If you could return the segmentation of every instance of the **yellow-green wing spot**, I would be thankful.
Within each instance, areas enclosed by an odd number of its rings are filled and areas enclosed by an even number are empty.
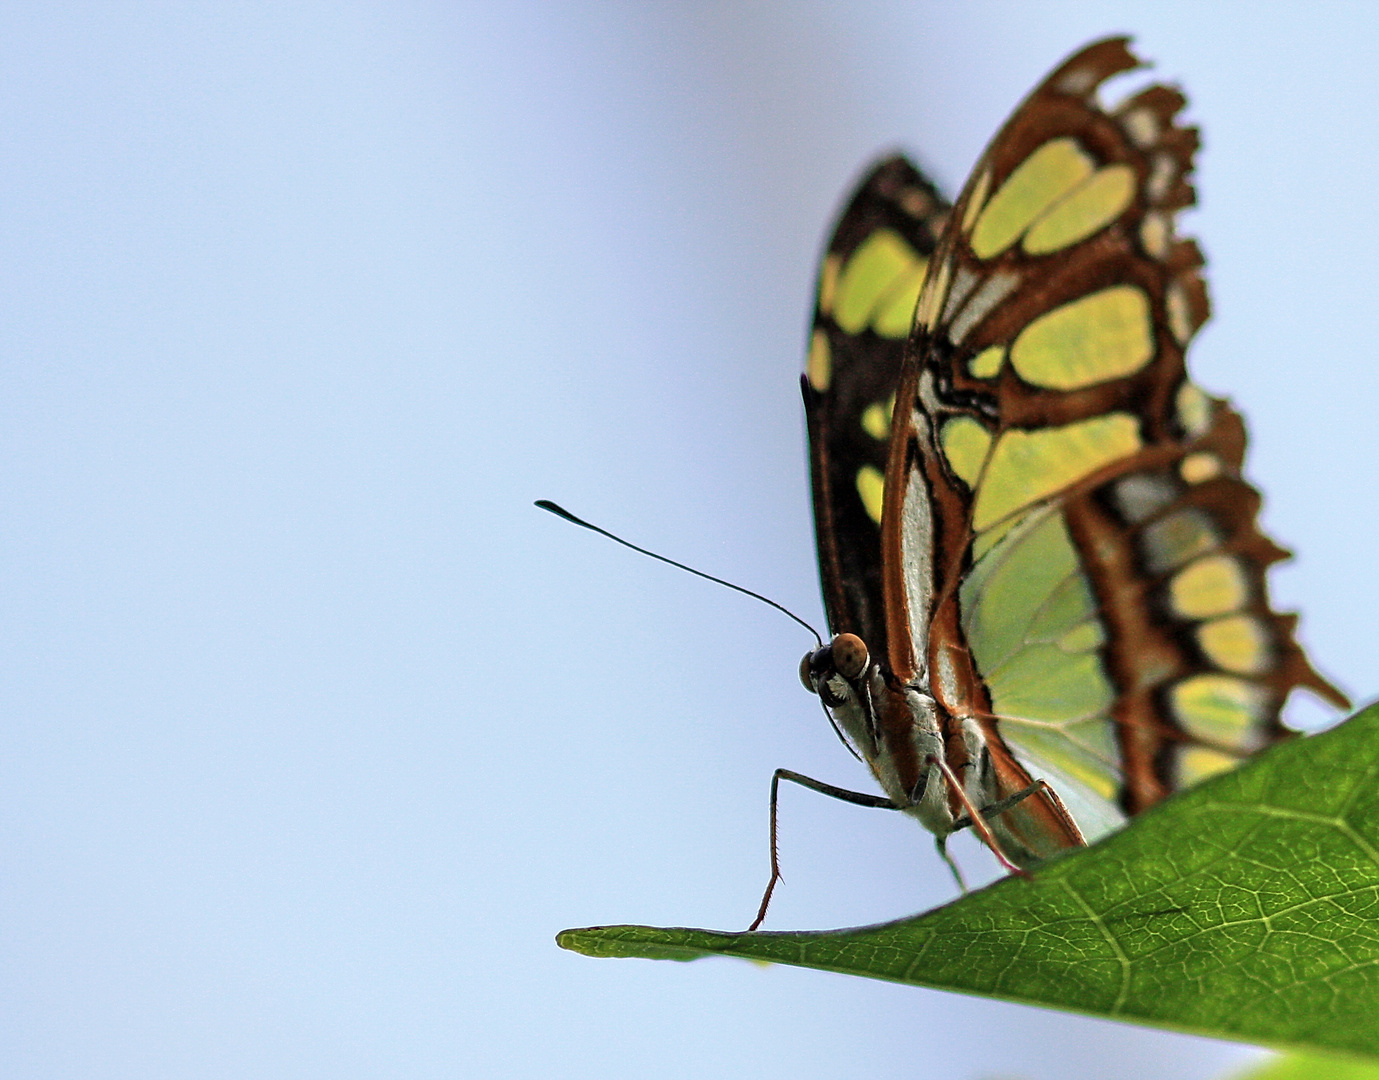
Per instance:
[[[831,316],[835,299],[839,275],[843,261],[841,255],[834,252],[825,257],[821,266],[817,302],[820,311],[826,315]]]
[[[885,402],[876,402],[867,407],[863,412],[860,419],[860,424],[866,433],[878,441],[885,441],[889,438],[895,399],[895,395],[891,394]]]
[[[1202,746],[1194,745],[1186,745],[1178,748],[1177,761],[1177,774],[1178,782],[1181,787],[1188,787],[1212,776],[1236,768],[1240,763],[1240,758]]]
[[[1135,145],[1143,149],[1151,147],[1158,140],[1160,132],[1159,118],[1152,109],[1143,107],[1133,109],[1120,115],[1121,124]]]
[[[941,438],[944,454],[954,472],[971,488],[976,485],[991,445],[991,436],[981,424],[970,417],[960,416],[945,423],[941,430]]]
[[[1003,346],[997,345],[986,348],[974,356],[968,363],[969,372],[973,376],[979,378],[993,378],[998,374],[1003,363],[1005,350]]]
[[[992,171],[989,166],[983,169],[975,185],[964,209],[961,225],[961,231],[965,235],[970,232],[977,215],[982,210],[989,192],[992,179]]]
[[[1211,403],[1209,397],[1193,383],[1184,382],[1177,391],[1175,403],[1177,416],[1179,423],[1187,434],[1194,437],[1202,434],[1210,427],[1211,417]]]
[[[812,388],[821,393],[826,392],[831,384],[832,368],[831,351],[827,335],[824,331],[816,329],[812,335],[806,363],[806,376]]]
[[[1166,312],[1170,328],[1179,344],[1186,345],[1196,328],[1193,321],[1190,302],[1184,286],[1179,281],[1174,281],[1167,288],[1165,300]]]
[[[842,268],[833,289],[833,316],[839,327],[849,334],[857,334],[870,325],[885,336],[903,339],[908,333],[915,303],[922,285],[927,263],[892,229],[878,229],[861,244]]]
[[[1135,453],[1141,446],[1137,419],[1125,413],[1112,413],[1059,427],[1007,431],[998,438],[978,488],[972,528],[981,532],[1015,511],[1046,498],[1112,462]]]
[[[980,259],[988,259],[1006,249],[1039,217],[1088,179],[1094,171],[1094,162],[1071,137],[1059,137],[1041,145],[1012,172],[981,211],[973,228],[970,242],[973,253]]]
[[[903,339],[909,336],[916,304],[926,275],[927,260],[921,258],[916,260],[914,266],[899,278],[883,297],[872,321],[872,327],[879,336],[891,339]]]
[[[1043,215],[1027,232],[1022,245],[1026,252],[1033,255],[1048,254],[1072,245],[1097,232],[1117,218],[1131,203],[1135,194],[1135,173],[1129,165],[1118,164],[1102,168]]]
[[[1171,153],[1157,154],[1153,159],[1150,174],[1145,183],[1144,188],[1150,203],[1161,203],[1178,174],[1178,164]]]
[[[1261,674],[1270,667],[1272,660],[1272,645],[1269,635],[1262,624],[1252,616],[1240,614],[1221,617],[1201,624],[1197,629],[1198,643],[1209,660],[1225,671],[1243,674]]]
[[[1173,577],[1169,584],[1170,605],[1175,615],[1185,619],[1205,619],[1227,614],[1241,609],[1249,598],[1250,586],[1244,569],[1236,558],[1221,553],[1197,559]]]
[[[1017,337],[1010,351],[1011,362],[1020,377],[1032,385],[1058,390],[1072,390],[1128,375],[1143,368],[1154,356],[1151,310],[1147,296],[1136,286],[1120,285],[1095,292],[1060,306],[1032,321]]]
[[[1219,529],[1208,515],[1199,509],[1189,507],[1176,510],[1144,526],[1140,541],[1141,553],[1151,573],[1162,573],[1180,566],[1198,556],[1220,547],[1221,537]]]
[[[922,329],[933,329],[936,317],[945,304],[951,280],[952,258],[944,260],[932,277],[926,279],[925,286],[921,291],[920,298],[916,305],[915,318],[916,327]]]
[[[856,485],[859,496],[868,515],[879,525],[881,521],[884,490],[884,478],[880,470],[869,464],[859,468],[856,478]]]
[[[1257,683],[1231,675],[1211,673],[1192,676],[1177,683],[1169,690],[1168,701],[1173,717],[1186,733],[1214,745],[1247,753],[1257,748],[1259,736],[1258,725],[1270,710],[1271,701],[1268,691]]]
[[[1140,240],[1147,254],[1157,260],[1162,260],[1167,256],[1172,235],[1171,220],[1167,214],[1161,211],[1153,211],[1145,215],[1140,228]]]
[[[1136,524],[1147,520],[1168,507],[1177,499],[1179,494],[1177,486],[1165,477],[1151,473],[1131,473],[1117,480],[1112,487],[1112,495],[1118,511],[1128,521]]]
[[[1066,653],[1091,652],[1101,647],[1108,640],[1104,628],[1099,621],[1084,622],[1073,628],[1058,639],[1057,646]]]
[[[1187,484],[1198,484],[1222,474],[1225,470],[1223,462],[1213,454],[1202,452],[1196,452],[1186,456],[1180,464],[1179,473]]]

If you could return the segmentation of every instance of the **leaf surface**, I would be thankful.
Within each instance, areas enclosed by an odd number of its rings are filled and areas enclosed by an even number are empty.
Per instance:
[[[1234,1073],[1221,1080],[1379,1080],[1379,1064],[1359,1059],[1345,1059],[1307,1054],[1289,1054],[1242,1073]]]

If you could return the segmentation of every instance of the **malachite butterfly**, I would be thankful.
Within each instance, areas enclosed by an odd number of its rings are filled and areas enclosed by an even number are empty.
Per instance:
[[[1279,714],[1289,693],[1300,686],[1343,708],[1347,699],[1314,670],[1294,638],[1296,618],[1270,609],[1265,570],[1288,555],[1257,530],[1258,493],[1240,476],[1246,435],[1238,413],[1188,380],[1184,350],[1210,312],[1198,245],[1175,234],[1175,214],[1195,201],[1189,182],[1198,135],[1175,121],[1186,100],[1177,89],[1156,84],[1107,109],[1096,98],[1103,81],[1141,65],[1123,37],[1092,43],[1059,66],[1018,108],[982,156],[952,207],[909,161],[895,156],[874,167],[844,210],[822,261],[804,379],[818,553],[831,642],[806,656],[800,674],[887,795],[853,798],[913,814],[942,841],[971,823],[1009,863],[1021,868],[1094,839],[1174,792],[1290,735]],[[783,771],[781,777],[849,796]]]

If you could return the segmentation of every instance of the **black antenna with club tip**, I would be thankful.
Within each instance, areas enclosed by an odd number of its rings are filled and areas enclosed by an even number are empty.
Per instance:
[[[821,648],[823,643],[822,637],[810,624],[777,602],[744,587],[706,573],[631,543],[612,533],[578,517],[551,501],[543,499],[535,501],[534,505],[574,524],[599,534],[639,553],[756,599],[778,610],[809,631]]]

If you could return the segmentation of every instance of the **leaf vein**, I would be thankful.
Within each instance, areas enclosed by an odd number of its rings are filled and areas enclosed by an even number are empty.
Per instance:
[[[1129,994],[1131,971],[1131,964],[1120,943],[1101,917],[1067,878],[1061,878],[1060,883],[1072,898],[1076,902],[1112,949],[1121,967],[1121,985],[1115,1001],[1108,1010],[1109,1015],[1118,1015]]]

